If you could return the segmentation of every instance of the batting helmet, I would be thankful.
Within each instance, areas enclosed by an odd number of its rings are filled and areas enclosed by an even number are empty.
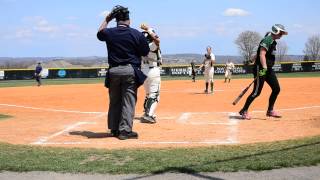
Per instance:
[[[276,24],[272,26],[272,30],[271,33],[275,35],[278,35],[281,31],[282,33],[282,34],[286,35],[289,33],[284,29],[286,28],[282,25],[280,24]]]

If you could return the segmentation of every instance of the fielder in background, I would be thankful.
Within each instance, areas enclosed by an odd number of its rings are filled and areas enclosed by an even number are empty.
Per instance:
[[[155,31],[146,24],[141,24],[140,28],[144,31],[142,32],[146,38],[149,45],[150,50],[147,56],[142,57],[142,71],[147,75],[147,79],[144,83],[144,87],[146,95],[144,103],[144,114],[141,120],[142,123],[156,123],[156,118],[155,111],[160,99],[160,88],[161,84],[160,69],[160,65],[162,64],[162,60],[160,48],[160,40],[159,36],[155,32]]]
[[[211,46],[209,46],[206,48],[207,52],[205,55],[205,57],[203,63],[200,65],[199,70],[201,70],[204,66],[204,70],[205,86],[205,93],[209,93],[208,88],[210,82],[211,94],[213,94],[213,90],[214,82],[213,83],[214,68],[213,64],[215,63],[215,56],[212,52],[212,50]]]
[[[230,83],[233,70],[235,66],[234,65],[229,59],[226,63],[225,68],[225,79],[224,83],[228,82],[227,81],[227,78],[229,83]]]
[[[271,32],[266,33],[265,37],[261,41],[258,48],[254,63],[253,72],[254,78],[258,77],[257,78],[254,83],[254,87],[252,93],[248,97],[243,107],[239,112],[243,119],[251,119],[248,113],[248,109],[251,104],[255,98],[259,96],[262,90],[265,81],[271,87],[272,91],[269,99],[269,103],[266,115],[270,117],[280,118],[281,116],[274,111],[274,105],[278,95],[280,91],[280,86],[278,80],[274,71],[272,68],[275,62],[275,55],[277,42],[275,41],[283,36],[288,34],[283,25],[279,24],[275,24],[272,28]]]
[[[40,62],[39,62],[36,67],[35,70],[35,71],[34,75],[37,82],[37,86],[41,86],[42,85],[41,78],[42,67]]]
[[[196,74],[196,69],[194,60],[192,60],[191,63],[191,71],[192,81],[195,82]]]

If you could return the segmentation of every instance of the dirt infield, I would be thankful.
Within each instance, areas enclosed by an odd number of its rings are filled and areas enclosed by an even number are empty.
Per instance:
[[[15,144],[29,144],[45,146],[81,147],[104,148],[153,147],[182,147],[207,146],[225,144],[239,144],[291,139],[308,136],[320,135],[320,78],[280,78],[281,91],[275,108],[284,116],[280,120],[265,117],[265,112],[271,89],[266,85],[261,95],[252,105],[250,110],[253,120],[240,120],[237,112],[243,104],[249,92],[242,99],[236,107],[230,103],[252,79],[242,79],[234,80],[230,83],[225,83],[221,80],[216,80],[214,94],[203,94],[204,83],[202,79],[194,83],[190,81],[162,81],[161,99],[157,112],[158,122],[154,124],[143,124],[138,120],[142,114],[142,105],[144,98],[144,90],[140,87],[136,112],[136,118],[133,129],[139,133],[139,139],[122,141],[109,136],[106,129],[108,104],[108,93],[102,84],[70,85],[62,85],[35,87],[0,88],[0,114],[15,116],[12,118],[0,121],[0,141]]]

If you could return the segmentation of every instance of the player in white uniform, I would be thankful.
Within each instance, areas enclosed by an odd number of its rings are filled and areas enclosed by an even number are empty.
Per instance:
[[[205,54],[205,58],[203,62],[200,66],[199,69],[201,70],[202,67],[204,67],[205,86],[205,93],[209,93],[208,88],[209,83],[210,81],[211,93],[212,94],[213,94],[213,90],[214,82],[213,83],[214,68],[213,64],[215,63],[215,56],[212,52],[212,49],[209,45],[206,50],[207,50],[207,53]]]
[[[162,63],[162,59],[160,49],[160,39],[152,28],[145,24],[141,24],[142,33],[144,34],[147,39],[148,43],[149,43],[150,51],[148,55],[142,58],[142,71],[147,75],[147,79],[144,83],[144,87],[146,94],[144,105],[144,114],[140,121],[143,123],[156,123],[156,118],[155,111],[160,98],[160,87],[161,83],[160,72],[160,66]]]
[[[228,78],[230,80],[228,81],[230,84],[232,72],[235,66],[234,65],[230,60],[228,60],[225,66],[225,79],[224,83],[228,82],[227,81]]]

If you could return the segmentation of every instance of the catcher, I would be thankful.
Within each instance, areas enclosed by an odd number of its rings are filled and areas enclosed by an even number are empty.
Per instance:
[[[146,24],[141,24],[140,28],[142,29],[145,36],[149,45],[150,50],[147,56],[142,57],[142,70],[147,77],[146,81],[144,83],[144,87],[146,95],[144,103],[144,114],[141,120],[142,123],[156,123],[156,118],[155,111],[160,99],[160,88],[161,84],[160,69],[160,65],[162,64],[162,60],[160,48],[160,39],[153,29]]]

